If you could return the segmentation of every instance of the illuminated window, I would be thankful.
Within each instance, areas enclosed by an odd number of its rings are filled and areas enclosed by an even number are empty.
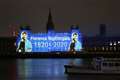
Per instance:
[[[116,42],[114,42],[114,45],[116,45]]]
[[[94,48],[95,52],[97,49],[95,46]]]
[[[118,41],[118,44],[120,44],[120,41]]]
[[[110,42],[110,46],[112,46],[112,42]]]
[[[103,52],[105,49],[103,46],[102,48]]]

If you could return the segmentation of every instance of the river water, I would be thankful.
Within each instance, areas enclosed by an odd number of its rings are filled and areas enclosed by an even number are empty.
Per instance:
[[[64,65],[67,65],[72,63],[73,61],[74,65],[84,66],[82,65],[86,64],[84,63],[89,64],[89,61],[88,60],[78,59],[52,59],[48,58],[50,59],[0,59],[0,80],[120,80],[120,78],[118,75],[117,77],[112,75],[107,75],[107,78],[106,75],[98,76],[99,75],[75,75],[68,77],[64,72],[65,70]],[[77,79],[78,77],[79,76],[79,79]],[[115,78],[112,78],[113,77]]]

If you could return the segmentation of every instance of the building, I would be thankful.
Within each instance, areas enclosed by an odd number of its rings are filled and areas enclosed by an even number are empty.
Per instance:
[[[82,47],[84,51],[91,52],[107,52],[105,51],[110,52],[119,52],[120,50],[120,37],[109,37],[105,36],[106,34],[106,25],[104,24],[100,24],[99,36],[95,36],[91,37],[82,36]],[[10,45],[15,48],[14,46],[15,40],[16,42],[16,37],[1,37],[0,42],[0,47],[1,45],[0,51],[7,51],[6,47],[9,45],[10,47]],[[46,28],[47,32],[50,31],[54,31],[55,29],[54,22],[53,24],[52,18],[51,11],[49,8],[48,22],[47,20]],[[31,30],[30,26],[26,25],[22,26],[20,26],[21,31],[23,29]],[[76,26],[71,26],[71,29],[77,29],[80,27]],[[13,48],[7,48],[10,49],[12,51],[11,49]],[[15,51],[14,49],[13,51]]]
[[[49,31],[53,31],[55,28],[54,29],[54,24],[52,20],[51,9],[49,7],[49,12],[48,19],[46,27],[47,33],[49,29]]]
[[[93,52],[119,52],[120,50],[120,36],[115,36],[109,37],[111,36],[106,36],[106,25],[104,24],[100,24],[99,35],[97,36],[89,37],[83,36],[83,48],[84,50],[90,52],[88,51]]]
[[[15,40],[16,42],[16,37],[0,37],[0,54],[12,54],[16,51]]]
[[[83,40],[83,47],[85,51],[89,51],[98,52],[113,52],[111,51],[116,52],[120,52],[120,37],[84,37]]]

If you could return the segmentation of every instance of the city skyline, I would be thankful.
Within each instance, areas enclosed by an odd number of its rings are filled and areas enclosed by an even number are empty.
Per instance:
[[[120,22],[119,24],[120,18],[119,12],[120,14],[119,7],[120,7],[119,3],[120,1],[118,0],[74,0],[76,1],[68,0],[62,0],[58,1],[54,0],[48,1],[49,0],[31,1],[27,1],[29,0],[23,1],[25,0],[17,1],[13,0],[9,1],[5,0],[1,0],[0,3],[0,7],[1,11],[0,16],[0,25],[2,29],[0,31],[0,36],[5,36],[9,35],[8,28],[9,25],[12,24],[17,24],[26,23],[30,24],[31,27],[33,32],[45,32],[46,30],[46,25],[49,12],[49,8],[51,8],[51,11],[53,22],[54,23],[56,32],[60,32],[64,31],[64,32],[69,30],[71,25],[76,24],[78,24],[81,32],[85,35],[90,36],[94,36],[98,34],[99,34],[99,24],[106,24],[107,30],[107,35],[113,36],[117,36],[120,34],[119,30]]]

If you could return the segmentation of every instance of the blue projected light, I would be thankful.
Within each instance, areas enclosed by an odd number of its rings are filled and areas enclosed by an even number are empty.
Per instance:
[[[44,52],[59,51],[73,51],[71,50],[75,51],[73,50],[77,51],[81,51],[82,47],[82,38],[80,33],[79,30],[72,30],[71,32],[67,33],[57,33],[53,32],[43,33],[38,33],[34,34],[32,33],[28,30],[22,30],[19,35],[16,42],[17,44],[17,51],[20,52]]]

